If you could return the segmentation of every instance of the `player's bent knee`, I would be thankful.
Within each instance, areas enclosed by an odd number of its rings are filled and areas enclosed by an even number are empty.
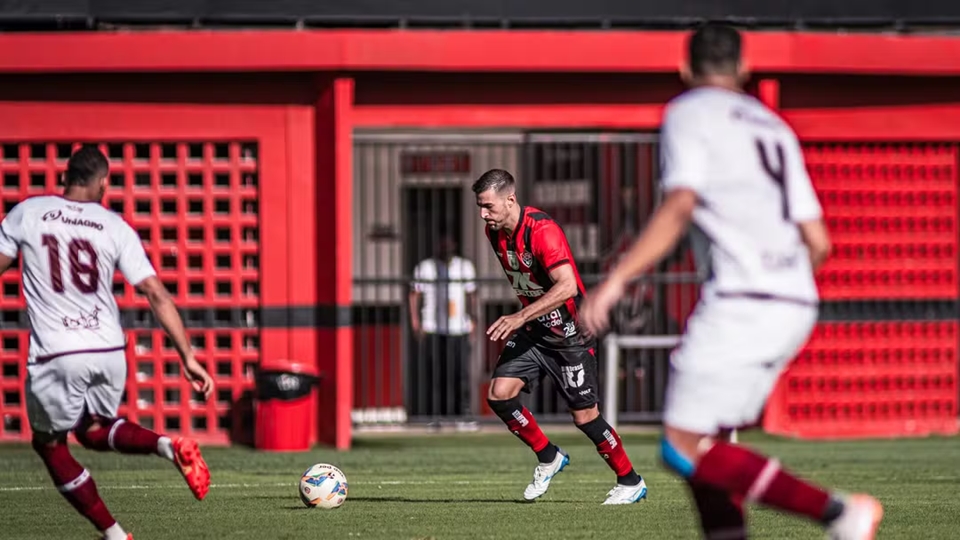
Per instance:
[[[660,451],[661,458],[666,466],[684,478],[689,478],[693,475],[695,467],[693,461],[681,453],[670,441],[666,436],[661,438]]]
[[[573,409],[570,411],[576,425],[581,425],[589,423],[600,417],[599,409],[597,405],[592,405],[591,407],[584,409]]]
[[[110,450],[110,433],[117,422],[117,419],[106,419],[97,417],[91,419],[74,432],[76,439],[83,447],[91,450],[104,451]]]
[[[50,433],[34,432],[31,441],[32,447],[38,451],[45,450],[61,444],[66,444],[66,433]]]
[[[524,383],[521,379],[494,379],[490,384],[487,398],[488,402],[493,401],[503,401],[510,400],[518,396],[523,387]]]

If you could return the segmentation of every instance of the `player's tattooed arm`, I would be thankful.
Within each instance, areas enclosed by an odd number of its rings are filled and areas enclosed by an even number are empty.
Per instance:
[[[562,264],[548,272],[553,283],[550,290],[536,301],[523,309],[519,312],[525,324],[556,309],[575,296],[578,291],[577,281],[573,268],[570,264]]]

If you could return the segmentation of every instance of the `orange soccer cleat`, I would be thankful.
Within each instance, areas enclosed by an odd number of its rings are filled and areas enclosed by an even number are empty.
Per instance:
[[[210,483],[210,473],[207,465],[202,456],[198,443],[192,439],[178,438],[173,441],[173,446],[175,458],[174,462],[180,471],[197,500],[201,500],[208,494]]]

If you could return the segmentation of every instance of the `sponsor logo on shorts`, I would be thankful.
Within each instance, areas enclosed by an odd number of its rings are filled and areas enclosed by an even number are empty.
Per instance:
[[[583,363],[572,366],[560,366],[561,371],[563,374],[563,378],[566,388],[579,388],[584,384],[585,378],[585,373],[583,369]]]

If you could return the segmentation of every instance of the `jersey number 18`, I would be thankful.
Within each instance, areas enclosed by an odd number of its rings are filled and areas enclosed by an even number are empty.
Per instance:
[[[67,248],[68,250],[69,270],[72,283],[81,293],[90,294],[97,292],[100,279],[97,254],[90,242],[84,239],[75,238],[70,241]],[[54,291],[58,293],[64,293],[64,286],[60,255],[60,241],[53,235],[42,235],[42,245],[47,248],[49,260],[51,284]],[[81,261],[81,254],[85,254],[89,262]]]

